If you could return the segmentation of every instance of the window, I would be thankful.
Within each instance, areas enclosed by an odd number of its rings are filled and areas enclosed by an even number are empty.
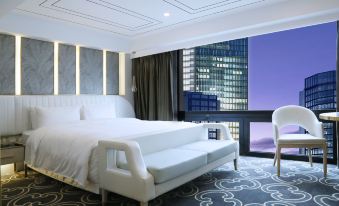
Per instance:
[[[185,111],[205,111],[206,115],[210,111],[227,111],[231,110],[242,111],[248,111],[240,114],[253,114],[252,110],[257,111],[251,120],[234,116],[227,120],[233,137],[238,139],[247,138],[249,151],[262,152],[274,152],[269,148],[274,148],[272,129],[271,124],[267,122],[271,114],[267,112],[262,112],[266,117],[260,116],[260,111],[265,110],[272,111],[281,106],[288,105],[301,105],[315,111],[322,110],[335,109],[336,105],[336,50],[337,28],[336,22],[251,37],[185,49],[183,53],[183,83]],[[329,157],[333,156],[333,123],[325,123],[325,135],[328,141],[328,151]],[[304,133],[305,131],[295,127],[287,127],[284,132]],[[287,153],[297,155],[304,155],[306,151],[297,149],[284,151]],[[208,120],[211,121],[226,122],[227,117],[219,118]],[[314,148],[313,155],[321,155],[322,151]],[[206,117],[202,116],[203,121],[206,121]],[[229,113],[224,112],[225,116]]]
[[[335,109],[336,69],[336,45],[337,31],[336,22],[296,29],[259,36],[249,38],[249,110],[273,110],[281,106],[293,104],[304,106],[312,110],[316,110]],[[272,131],[270,124],[265,125],[259,124],[256,126],[251,124],[250,151],[259,151],[262,146],[270,147],[274,146],[269,138],[255,134],[252,130]],[[331,123],[325,123],[325,129],[326,137],[328,141],[328,151],[330,158],[333,154],[333,129]],[[294,128],[288,132],[295,133],[302,133],[306,131]],[[315,149],[311,152],[315,155],[322,155],[322,151]],[[296,154],[305,154],[306,150],[301,150]]]

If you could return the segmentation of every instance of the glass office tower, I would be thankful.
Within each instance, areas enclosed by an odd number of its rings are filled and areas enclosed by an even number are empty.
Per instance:
[[[312,110],[317,110],[336,109],[336,70],[331,70],[333,71],[329,71],[315,74],[305,79],[305,87],[303,92],[304,102],[300,101],[300,104],[304,104],[303,106]],[[328,146],[328,152],[329,158],[333,156],[333,135],[332,123],[324,123],[324,133],[327,140]],[[312,149],[312,155],[322,155],[323,153],[321,149]],[[304,149],[299,150],[302,154],[306,154],[307,151]]]
[[[220,110],[248,110],[248,38],[240,39],[191,48],[183,50],[183,91],[199,92],[210,95],[217,95],[218,99],[220,102]],[[232,134],[235,138],[239,138],[239,122],[231,122],[229,126]]]

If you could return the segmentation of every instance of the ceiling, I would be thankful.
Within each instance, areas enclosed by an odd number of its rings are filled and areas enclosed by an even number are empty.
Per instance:
[[[90,47],[130,53],[135,57],[218,42],[290,29],[339,20],[339,0],[0,0],[0,32],[37,38],[52,41],[56,41]],[[166,17],[163,13],[171,14]]]
[[[180,24],[188,24],[198,20],[207,19],[222,13],[224,14],[265,5],[280,1],[282,0],[70,0],[35,0],[31,1],[26,1],[16,8],[16,12],[22,12],[31,15],[37,15],[43,18],[51,18],[70,23],[81,25],[98,30],[112,33],[128,37],[135,37],[142,34],[146,34],[159,31]],[[164,16],[166,12],[170,14],[168,17]]]

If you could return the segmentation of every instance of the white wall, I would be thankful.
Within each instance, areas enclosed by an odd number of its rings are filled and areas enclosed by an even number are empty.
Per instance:
[[[230,40],[270,33],[280,31],[339,20],[339,0],[291,0],[289,1],[281,1],[280,3],[269,5],[252,10],[233,13],[228,13],[206,20],[187,25],[181,25],[177,26],[171,30],[161,31],[151,34],[138,37],[133,40],[131,47],[132,58],[179,49],[193,47]]]
[[[195,20],[189,23],[184,23],[136,36],[124,36],[113,33],[91,28],[80,24],[65,22],[61,20],[57,20],[47,16],[41,16],[32,14],[28,14],[18,10],[6,11],[16,6],[9,0],[0,0],[0,32],[6,32],[12,34],[17,34],[38,39],[53,41],[59,41],[65,43],[78,45],[91,48],[102,49],[118,52],[130,53],[132,58],[179,49],[203,45],[213,43],[285,30],[300,27],[339,20],[339,0],[278,0],[271,4],[264,6],[247,10],[224,12],[207,18]],[[12,0],[18,3],[24,0]]]
[[[23,0],[1,0],[0,3],[0,17],[1,17],[7,14],[12,10],[14,9],[19,5],[25,1]]]

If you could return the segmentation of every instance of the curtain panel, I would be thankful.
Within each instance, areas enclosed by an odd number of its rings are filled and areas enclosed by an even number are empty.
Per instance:
[[[177,90],[178,52],[174,50],[173,52],[169,52],[133,59],[132,63],[134,98],[136,117],[145,120],[174,120],[177,106],[176,100]]]

